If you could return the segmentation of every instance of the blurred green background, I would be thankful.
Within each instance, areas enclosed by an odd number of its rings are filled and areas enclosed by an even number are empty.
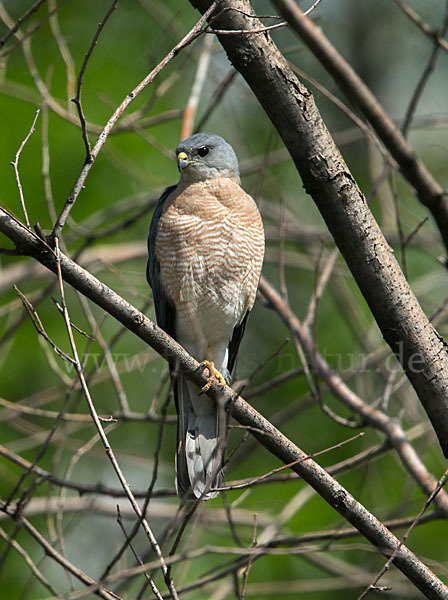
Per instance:
[[[178,181],[173,152],[181,136],[182,112],[190,96],[205,37],[183,50],[131,104],[100,152],[74,208],[64,235],[67,252],[122,296],[154,318],[145,272],[146,240],[152,209],[163,188]],[[40,106],[36,129],[20,155],[19,171],[30,222],[50,231],[53,212],[61,209],[85,161],[85,152],[74,104],[70,101],[81,65],[98,26],[110,6],[110,1],[69,0],[25,42],[0,58],[0,204],[23,221],[15,175],[11,164]],[[38,466],[60,477],[86,485],[120,487],[90,420],[54,419],[63,406],[67,414],[88,414],[71,365],[62,362],[36,332],[12,286],[14,282],[33,303],[50,337],[69,353],[66,330],[52,298],[59,298],[55,277],[26,258],[0,255],[0,444],[32,463],[40,453]],[[258,201],[268,235],[263,275],[278,289],[286,282],[289,303],[299,318],[304,319],[319,276],[333,248],[331,238],[274,129],[243,80],[238,75],[216,96],[233,69],[215,39],[194,125],[212,109],[201,129],[222,135],[234,146],[240,161],[243,188]],[[437,443],[415,396],[386,349],[368,308],[340,257],[319,303],[314,329],[319,350],[368,404],[381,400],[387,383],[396,384],[385,409],[413,434],[413,443],[428,469],[439,479],[446,467]],[[87,66],[81,92],[91,144],[118,105],[200,18],[186,0],[122,0],[107,22]],[[390,0],[322,2],[312,17],[375,93],[391,116],[401,122],[433,48],[431,42]],[[301,365],[281,319],[259,298],[240,350],[234,381],[247,380],[244,396],[306,452],[318,452],[358,433],[332,420],[310,396],[305,377],[299,373],[265,391],[259,386]],[[110,349],[131,415],[108,426],[110,441],[133,491],[145,491],[151,480],[160,427],[144,415],[159,415],[168,393],[165,362],[91,303],[89,316],[77,293],[65,287],[72,323],[90,334],[96,321]],[[270,483],[232,492],[204,506],[185,532],[181,548],[187,551],[211,545],[239,548],[222,506],[232,504],[240,542],[250,547],[256,512],[258,541],[277,535],[286,538],[347,527],[346,523],[301,481]],[[298,547],[254,560],[247,582],[247,597],[357,598],[385,562],[362,537],[313,543],[312,548]],[[21,485],[33,525],[71,562],[96,580],[124,542],[112,498],[96,496],[97,505],[80,505],[90,497],[53,484],[30,474]],[[370,197],[371,206],[428,316],[442,306],[447,295],[443,248],[431,220],[420,227],[402,256],[399,227],[405,237],[416,230],[427,214],[396,170]],[[338,476],[342,484],[381,520],[416,515],[426,498],[391,450]],[[447,188],[448,56],[443,51],[419,101],[409,139],[434,176]],[[384,158],[331,99],[310,86],[327,125],[366,195],[383,170]],[[100,343],[75,334],[95,404],[100,415],[119,414],[121,405]],[[10,600],[48,598],[52,593],[34,578],[22,555],[0,538],[0,597]],[[228,481],[256,477],[280,465],[276,459],[237,428],[231,430]],[[441,520],[416,527],[407,543],[443,580],[448,581],[447,523]],[[46,556],[26,531],[0,513],[2,531],[15,538],[61,595],[82,587]],[[343,100],[333,81],[292,32],[280,28],[271,35],[291,62]],[[208,553],[174,567],[173,576],[178,589],[200,577],[223,571],[238,559],[238,554]],[[174,418],[164,428],[156,488],[174,490]],[[323,466],[331,465],[384,441],[384,435],[363,425],[364,436],[317,459]],[[156,535],[162,537],[179,504],[173,494],[152,500],[148,514]],[[184,593],[184,598],[236,598],[232,575],[223,576],[202,589]],[[415,0],[411,5],[432,30],[442,25],[446,3],[436,0]],[[4,0],[0,5],[0,38],[32,4],[31,0]],[[7,499],[24,469],[1,456],[0,496]],[[421,597],[394,568],[390,596],[408,598]],[[108,584],[125,598],[138,598],[145,581],[141,574],[122,585]],[[335,413],[350,420],[354,417],[322,387],[322,398]],[[23,34],[38,23],[56,3],[47,1],[20,30]],[[134,544],[142,557],[150,557],[146,538],[140,532]],[[253,2],[257,14],[275,14],[270,2]],[[117,564],[116,571],[135,565],[129,549]],[[120,500],[128,531],[133,523],[125,500]],[[165,591],[161,573],[154,571],[160,590]],[[13,247],[0,235],[0,247]],[[438,331],[447,333],[444,319]],[[169,552],[172,537],[162,549]],[[4,47],[16,43],[13,35]]]

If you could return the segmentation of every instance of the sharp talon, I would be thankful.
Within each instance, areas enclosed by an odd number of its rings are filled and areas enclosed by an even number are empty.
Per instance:
[[[205,360],[201,362],[198,368],[205,368],[209,371],[209,375],[208,382],[203,386],[201,390],[201,394],[207,393],[211,386],[215,382],[224,387],[226,384],[225,380],[221,373],[215,368],[212,361]]]
[[[212,378],[210,377],[209,381],[203,386],[201,390],[201,394],[206,394],[210,388],[212,384]]]

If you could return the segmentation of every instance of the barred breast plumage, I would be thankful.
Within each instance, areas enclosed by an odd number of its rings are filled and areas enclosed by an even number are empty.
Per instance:
[[[178,336],[189,346],[200,338],[207,344],[212,344],[226,336],[231,337],[232,330],[252,307],[254,302],[264,253],[264,233],[260,215],[255,202],[236,182],[228,178],[220,178],[185,186],[180,184],[167,200],[159,223],[155,250],[166,290],[177,311]]]

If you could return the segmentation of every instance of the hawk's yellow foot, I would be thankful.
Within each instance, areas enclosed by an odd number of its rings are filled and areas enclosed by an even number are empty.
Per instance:
[[[198,367],[202,369],[206,368],[209,372],[209,378],[207,383],[201,388],[201,393],[206,393],[210,389],[211,385],[215,382],[224,387],[226,384],[225,378],[223,376],[215,367],[213,361],[203,360]]]

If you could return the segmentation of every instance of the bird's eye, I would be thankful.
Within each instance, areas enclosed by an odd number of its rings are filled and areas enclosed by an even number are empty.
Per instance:
[[[198,153],[200,157],[204,157],[208,154],[210,149],[206,146],[201,146],[203,147],[198,148]]]

